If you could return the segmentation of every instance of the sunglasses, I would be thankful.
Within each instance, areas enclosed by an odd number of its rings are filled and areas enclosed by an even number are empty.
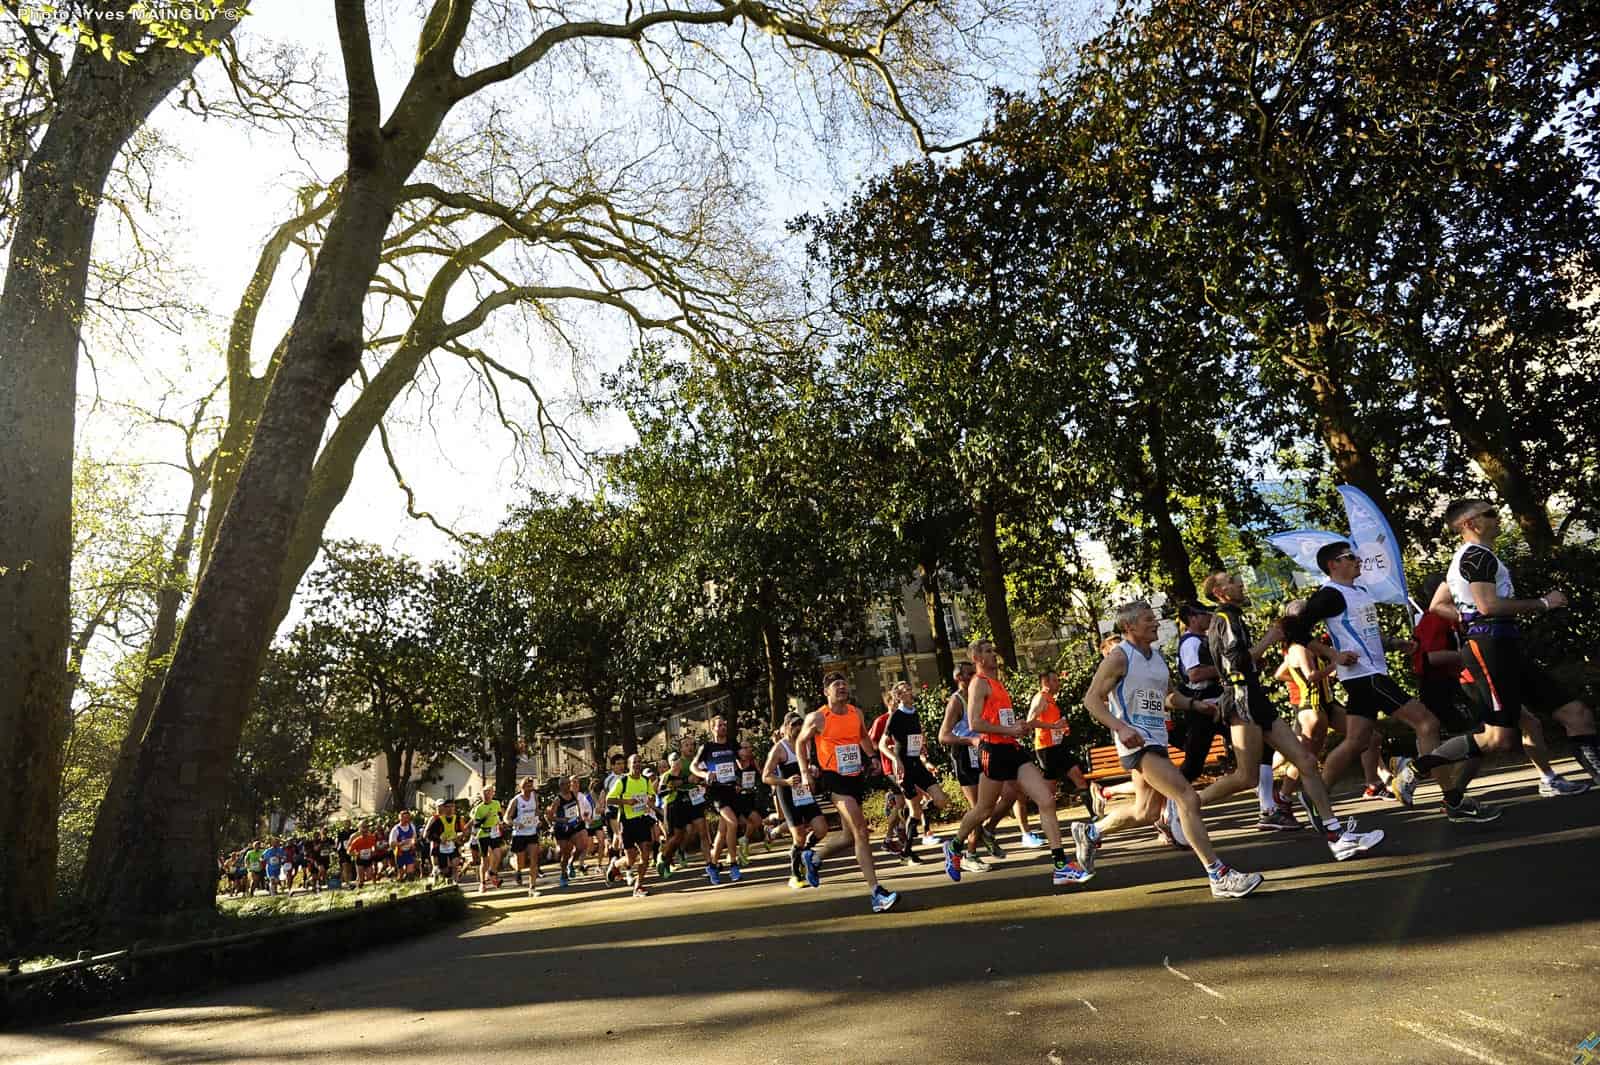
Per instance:
[[[1360,561],[1360,556],[1351,552],[1346,552],[1334,557],[1333,561]]]

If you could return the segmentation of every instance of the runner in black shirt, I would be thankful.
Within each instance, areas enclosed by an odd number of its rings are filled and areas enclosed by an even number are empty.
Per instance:
[[[719,863],[724,852],[730,856],[729,878],[737,883],[742,876],[735,848],[739,822],[737,786],[738,778],[738,748],[729,741],[729,724],[725,717],[712,718],[710,738],[704,741],[694,757],[690,770],[698,778],[705,781],[708,801],[719,817],[717,836],[707,857],[706,875],[713,884],[720,884]]]

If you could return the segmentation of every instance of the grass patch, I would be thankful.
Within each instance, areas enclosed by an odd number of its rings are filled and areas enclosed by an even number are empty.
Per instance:
[[[274,896],[258,895],[252,898],[223,898],[218,901],[218,916],[236,931],[249,930],[263,922],[282,919],[295,919],[337,910],[354,908],[357,902],[370,905],[387,900],[391,894],[404,897],[425,892],[432,882],[411,881],[403,883],[386,882],[353,890],[326,890],[315,893],[298,892],[294,894]]]

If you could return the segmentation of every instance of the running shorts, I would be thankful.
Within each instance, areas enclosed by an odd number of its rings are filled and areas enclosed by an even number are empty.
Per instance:
[[[671,831],[679,831],[692,826],[696,820],[702,816],[700,808],[695,806],[691,801],[685,798],[672,801],[668,806],[667,811],[668,826]]]
[[[850,776],[841,775],[834,771],[823,769],[820,778],[820,788],[837,798],[847,796],[854,799],[859,803],[864,795],[865,785],[865,774]]]
[[[1388,674],[1374,674],[1339,682],[1346,695],[1346,713],[1371,720],[1376,720],[1380,714],[1391,715],[1411,699]]]
[[[1265,731],[1270,729],[1278,715],[1256,677],[1250,675],[1244,683],[1232,685],[1236,697],[1229,702],[1228,724],[1253,723]]]
[[[1019,769],[1028,759],[1028,752],[1019,745],[1011,744],[991,744],[985,741],[981,749],[982,774],[995,781],[1009,781],[1017,779]]]
[[[512,836],[511,846],[512,850],[520,855],[526,848],[534,846],[539,843],[539,836],[536,834],[520,835],[521,834]]]
[[[969,747],[957,747],[952,750],[952,764],[958,784],[964,787],[977,787],[981,773],[981,767],[974,764],[969,754],[974,749]]]
[[[415,863],[416,859],[414,852],[410,851],[401,851],[395,857],[395,864],[397,868],[405,868],[410,866]]]
[[[1082,761],[1073,749],[1061,744],[1050,746],[1036,751],[1036,760],[1041,770],[1048,779],[1056,781],[1066,780],[1072,768],[1084,769]]]
[[[635,846],[652,842],[652,830],[655,823],[653,818],[644,816],[623,818],[622,831],[622,839],[624,846]]]
[[[558,821],[554,825],[554,837],[559,842],[564,842],[572,839],[579,834],[587,831],[586,827],[581,823]]]
[[[1139,769],[1142,761],[1146,756],[1155,755],[1165,758],[1170,757],[1167,747],[1158,745],[1148,745],[1127,755],[1119,755],[1119,762],[1123,768],[1131,772]]]
[[[820,809],[812,798],[797,806],[793,801],[790,788],[785,787],[774,788],[778,806],[787,825],[797,827],[807,824],[813,818],[820,816]]]
[[[737,793],[734,800],[733,809],[737,818],[745,819],[756,812],[756,803],[757,795],[753,793]]]
[[[727,808],[737,813],[738,800],[738,793],[734,787],[727,785],[712,785],[707,787],[707,805],[713,811]]]
[[[903,793],[907,798],[913,797],[920,791],[932,791],[936,786],[936,780],[931,772],[919,757],[903,760],[904,777],[900,786]]]
[[[1568,687],[1528,656],[1523,640],[1518,636],[1469,635],[1463,649],[1466,673],[1471,682],[1467,686],[1486,723],[1501,727],[1520,728],[1521,708],[1526,707],[1536,712],[1549,713],[1575,700],[1576,696]]]

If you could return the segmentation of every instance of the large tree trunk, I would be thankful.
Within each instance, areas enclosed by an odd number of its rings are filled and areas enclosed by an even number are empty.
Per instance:
[[[201,57],[163,48],[142,53],[129,65],[101,60],[92,49],[78,49],[57,98],[57,110],[20,177],[15,226],[0,307],[0,629],[0,793],[0,924],[17,938],[31,935],[54,899],[62,743],[65,732],[71,531],[71,488],[78,348],[94,226],[105,183],[118,153],[162,99],[192,71]],[[111,34],[113,48],[136,48],[144,32],[136,19],[104,22],[88,15],[92,28]],[[205,35],[213,40],[231,30],[232,23],[218,18]]]
[[[1005,572],[999,548],[997,526],[998,519],[996,507],[990,497],[984,495],[976,505],[980,585],[984,596],[986,614],[997,650],[1002,660],[1009,668],[1016,669],[1018,662],[1005,585]]]
[[[635,724],[635,708],[633,699],[625,692],[620,701],[620,741],[624,755],[632,755],[638,751],[638,743]]]
[[[785,652],[784,637],[776,622],[764,616],[761,626],[769,708],[769,722],[775,729],[788,711],[789,697],[789,670]]]
[[[1295,283],[1293,305],[1305,332],[1301,349],[1284,360],[1304,378],[1311,392],[1311,408],[1320,434],[1341,480],[1363,490],[1385,514],[1391,513],[1384,478],[1360,429],[1342,380],[1349,357],[1330,323],[1331,301],[1317,259],[1313,237],[1292,194],[1278,187],[1280,179],[1262,170],[1256,173],[1264,188],[1264,206],[1272,221],[1279,250]]]
[[[505,802],[518,789],[517,772],[519,760],[516,714],[503,711],[498,717],[498,726],[493,746],[496,766],[494,783],[498,794]]]
[[[154,710],[178,628],[179,615],[201,512],[215,461],[215,452],[191,475],[191,494],[186,508],[184,521],[157,595],[157,609],[141,673],[141,681],[128,731],[122,741],[107,789],[107,795],[119,795],[126,789],[136,756]],[[108,824],[97,817],[87,853],[85,876],[92,876],[110,860],[109,849],[113,843]]]
[[[387,125],[383,125],[364,7],[359,0],[339,0],[335,12],[349,89],[346,184],[307,282],[248,453],[207,562],[128,787],[101,811],[115,820],[113,860],[97,883],[96,912],[108,922],[212,905],[216,813],[223,798],[226,775],[274,628],[272,618],[290,539],[305,501],[314,460],[339,389],[355,373],[363,348],[362,309],[403,184],[428,149],[453,101],[450,66],[470,8],[438,6],[444,30],[401,95]]]
[[[1154,524],[1157,555],[1162,570],[1168,581],[1168,591],[1174,599],[1187,602],[1196,600],[1198,596],[1192,573],[1192,560],[1182,534],[1172,516],[1166,433],[1161,421],[1161,412],[1152,405],[1145,408],[1143,416],[1147,433],[1148,459],[1146,467],[1138,472],[1145,513]]]
[[[594,704],[594,734],[596,770],[602,777],[607,770],[607,759],[610,741],[607,721],[609,705],[609,699],[595,699]]]
[[[938,576],[938,562],[931,552],[924,549],[921,567],[921,583],[929,616],[941,686],[953,689],[955,661],[944,616],[942,593]]]

